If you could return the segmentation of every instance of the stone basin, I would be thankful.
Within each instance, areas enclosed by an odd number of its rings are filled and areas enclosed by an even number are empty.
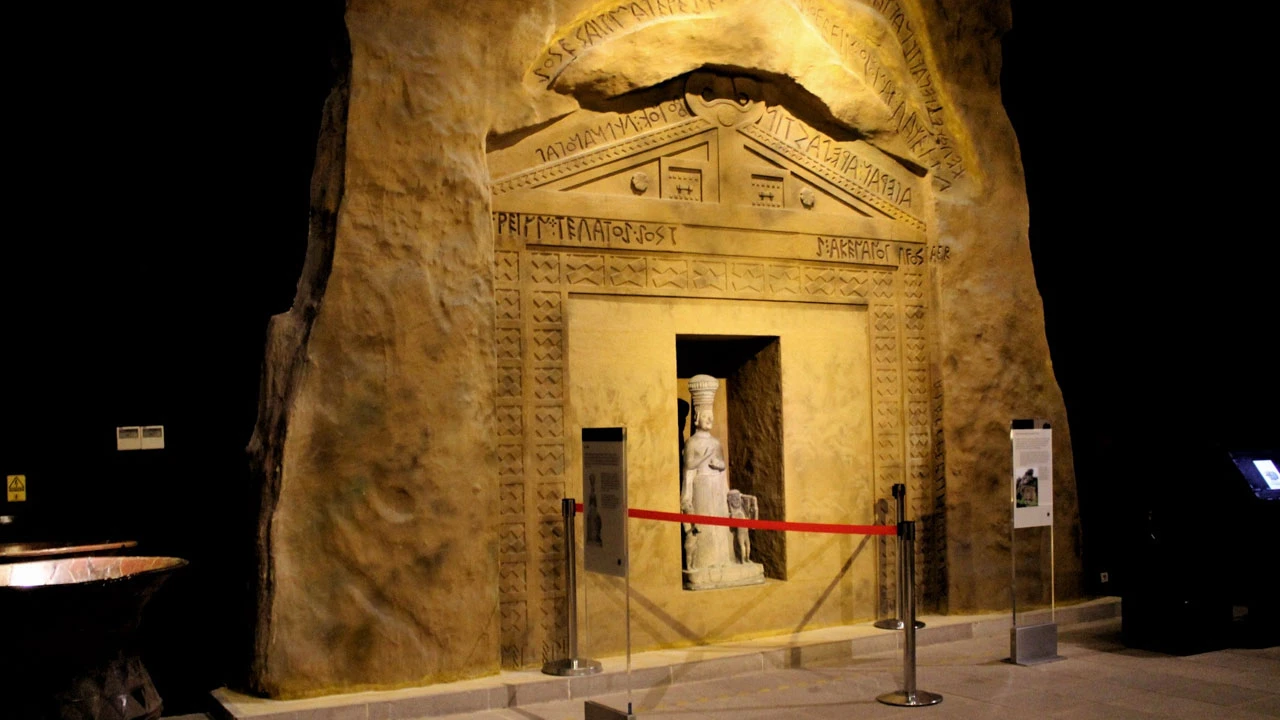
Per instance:
[[[144,606],[165,580],[188,561],[173,557],[90,556],[0,564],[0,617],[5,619],[5,650],[0,655],[0,676],[16,690],[6,695],[17,703],[18,717],[54,717],[91,720],[131,720],[160,717],[162,703],[137,653],[136,636]]]

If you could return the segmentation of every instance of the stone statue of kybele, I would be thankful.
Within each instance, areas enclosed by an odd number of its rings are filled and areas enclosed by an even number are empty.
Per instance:
[[[682,462],[681,513],[720,517],[753,517],[758,515],[756,497],[729,490],[726,461],[720,441],[710,434],[713,421],[713,407],[719,381],[710,375],[696,375],[689,380],[693,431],[684,448]],[[733,528],[685,522],[683,530],[685,564],[683,576],[685,589],[694,590],[710,589],[764,583],[763,565],[750,561],[745,528],[739,533]],[[733,495],[733,513],[730,506],[731,491]]]

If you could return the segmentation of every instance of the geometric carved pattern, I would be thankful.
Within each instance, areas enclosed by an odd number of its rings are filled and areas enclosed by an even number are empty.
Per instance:
[[[903,297],[918,301],[923,297],[923,279],[921,275],[913,274],[903,275]]]
[[[901,277],[902,299],[909,303],[902,307],[902,319],[904,396],[906,400],[905,428],[908,493],[920,522],[918,529],[918,595],[930,610],[942,607],[945,597],[945,536],[945,497],[933,473],[932,463],[942,461],[935,455],[937,435],[933,422],[927,346],[925,339],[924,277],[917,273],[903,273]]]
[[[539,477],[558,476],[564,474],[564,446],[559,444],[551,444],[549,445],[537,445],[534,449],[534,470]],[[559,516],[559,501],[558,497],[549,511],[539,506],[539,512],[545,514],[549,513]],[[540,496],[547,486],[539,486]]]
[[[500,515],[524,514],[524,486],[522,482],[516,482],[504,483],[500,485]],[[521,543],[523,545],[524,525],[516,526],[520,529]]]
[[[644,287],[646,278],[647,264],[644,258],[610,256],[609,261],[609,284],[614,287]]]
[[[668,124],[654,132],[580,151],[576,148],[566,150],[566,162],[540,166],[500,178],[491,185],[491,191],[494,197],[524,188],[535,188],[559,178],[573,174],[656,147],[704,132],[711,127],[706,120],[696,117],[691,117]],[[679,109],[677,117],[687,117],[685,111]]]
[[[563,408],[559,406],[535,407],[534,414],[534,435],[538,438],[560,438],[563,434]]]
[[[538,368],[533,371],[534,387],[533,395],[536,400],[555,400],[563,398],[563,370],[556,368]]]
[[[909,501],[928,536],[918,546],[922,572],[918,578],[935,606],[945,579],[945,538],[937,534],[945,529],[938,506],[946,487],[940,475],[938,400],[929,376],[923,274],[782,260],[737,260],[637,251],[621,252],[524,251],[495,253],[495,354],[498,360],[495,427],[499,437],[500,507],[499,545],[503,664],[509,669],[564,655],[565,607],[560,499],[566,495],[565,293],[581,289],[625,295],[666,294],[695,297],[746,297],[868,303],[871,350],[873,471],[877,498],[886,498],[891,484],[907,481]],[[502,285],[518,282],[520,268],[537,288],[523,291]],[[884,561],[893,559],[892,543],[886,543]],[[900,304],[909,291],[914,304]]]
[[[874,362],[878,365],[889,365],[896,364],[897,358],[897,342],[895,337],[877,337],[873,342]]]
[[[808,154],[806,149],[794,147],[792,144],[779,139],[760,125],[746,124],[737,128],[742,134],[781,154],[790,160],[812,171],[844,190],[894,218],[922,231],[927,228],[922,221],[907,213],[896,205],[865,189],[860,185],[843,175],[830,172],[830,167],[817,158],[818,153]],[[755,180],[753,176],[753,190],[755,185]]]
[[[500,283],[515,284],[519,283],[519,253],[515,252],[501,252],[495,252],[495,280]]]
[[[890,367],[875,370],[874,377],[877,388],[876,394],[883,397],[896,398],[901,394],[897,384],[898,382],[899,373],[897,369]]]
[[[764,275],[763,266],[758,264],[749,264],[735,263],[732,270],[731,289],[737,292],[747,291],[761,293],[764,289]]]
[[[909,338],[904,342],[905,350],[904,360],[908,363],[917,363],[924,364],[927,360],[925,342],[923,338]]]
[[[523,435],[522,407],[518,405],[496,407],[497,435],[502,436],[513,436],[517,439]]]
[[[649,259],[650,284],[656,288],[670,288],[683,289],[688,287],[688,262],[683,260],[674,261],[659,259]]]
[[[540,588],[544,596],[563,597],[563,561],[556,557],[553,561],[543,562],[540,566],[539,578]],[[559,609],[561,603],[548,601],[548,607]]]
[[[839,274],[836,270],[828,268],[813,268],[806,270],[805,274],[806,288],[809,293],[815,295],[834,295],[836,291],[836,284],[839,279]]]
[[[904,330],[910,333],[914,333],[918,334],[923,332],[924,314],[924,308],[920,306],[906,306],[904,309]]]
[[[928,371],[924,366],[906,369],[906,373],[907,384],[909,388],[922,388],[927,387]]]
[[[559,255],[552,253],[529,253],[530,278],[533,282],[541,284],[559,284]]]
[[[866,297],[869,278],[865,272],[848,270],[840,270],[838,280],[838,286],[842,295],[862,298]]]
[[[872,276],[872,295],[877,298],[886,299],[892,298],[893,294],[893,274],[886,272],[875,272]]]
[[[667,199],[697,202],[702,202],[702,175],[700,170],[696,169],[672,167],[668,169],[662,183],[662,196]]]
[[[693,266],[693,288],[698,289],[714,288],[720,290],[725,290],[725,263],[694,261]]]
[[[519,595],[525,592],[527,582],[524,563],[500,563],[499,592],[504,595]]]
[[[902,479],[900,475],[900,468],[891,464],[887,463],[881,467],[878,479],[883,486],[887,488]]]
[[[520,317],[520,295],[518,290],[499,289],[495,293],[496,315],[497,320],[518,320]]]
[[[541,627],[544,637],[549,639],[543,641],[540,652],[541,662],[545,663],[554,660],[568,657],[568,650],[567,646],[566,605],[562,596],[545,598],[540,604]],[[553,584],[559,584],[561,571],[558,567],[553,572]]]
[[[895,285],[893,274],[881,271],[864,271],[852,278],[862,281],[857,289],[865,298],[869,281],[871,300],[872,401],[874,457],[877,477],[876,493],[879,498],[889,498],[891,485],[905,482],[903,448],[901,366],[900,312],[892,302]],[[907,493],[909,501],[915,501],[915,492],[908,486]]]
[[[539,553],[544,558],[563,559],[564,540],[562,523],[557,521],[541,523],[539,537]],[[539,492],[540,498],[540,507],[554,508],[558,513],[560,502],[560,489],[553,487],[548,487],[544,489],[540,487]],[[547,588],[553,591],[559,588]]]
[[[881,424],[878,430],[881,435],[876,441],[876,458],[879,464],[885,467],[899,468],[901,464],[901,445],[895,432],[897,423],[887,422]],[[903,480],[894,472],[894,483]],[[891,407],[889,415],[894,414]]]
[[[497,398],[519,398],[521,395],[521,373],[519,367],[506,366],[498,368]]]
[[[503,601],[500,607],[502,636],[504,640],[502,644],[502,662],[504,667],[521,667],[524,663],[526,640],[523,636],[527,633],[527,625],[526,603],[522,601]]]
[[[522,602],[504,602],[501,609],[502,621],[504,628],[510,627],[515,628],[524,626],[523,616],[525,604]]]
[[[499,465],[499,474],[502,476],[519,476],[523,474],[522,450],[520,445],[500,444],[497,449],[497,453]]]
[[[882,404],[875,412],[877,421],[880,426],[880,430],[885,431],[875,440],[876,451],[881,455],[881,459],[887,462],[899,463],[900,459],[898,455],[901,446],[899,436],[892,430],[898,427],[898,406],[891,404]]]
[[[783,202],[785,193],[784,186],[784,178],[757,174],[753,174],[751,180],[751,205],[755,206],[779,208],[783,207]]]
[[[543,245],[529,248],[526,237],[556,230],[551,214],[495,229],[494,298],[498,456],[500,496],[500,643],[503,668],[513,669],[568,656],[560,501],[565,489],[566,433],[567,366],[564,298],[576,291],[655,296],[730,297],[866,304],[870,314],[873,468],[877,491],[910,479],[910,499],[920,521],[918,556],[923,560],[920,581],[925,588],[944,587],[945,567],[929,559],[945,557],[943,515],[935,509],[946,482],[939,455],[941,386],[930,384],[925,328],[926,282],[922,267],[873,268],[773,258],[696,256],[670,246],[651,253],[636,245],[621,253],[593,246],[570,252]],[[684,161],[663,149],[714,128],[705,119],[689,117],[678,99],[666,126],[593,147],[565,144],[556,161],[500,178],[492,185],[493,197],[568,179],[591,168],[603,173],[607,164],[644,156],[657,172],[647,203],[657,195],[691,201],[716,199],[712,184],[722,172],[713,154]],[[812,146],[790,145],[755,123],[737,131],[763,147],[749,149],[764,158],[784,158],[916,230],[925,231],[924,222],[835,168]],[[788,171],[757,165],[739,169],[732,182],[759,204],[782,208],[797,198],[807,207]],[[934,496],[918,491],[933,472]],[[599,242],[601,237],[578,234],[586,242]],[[684,203],[680,212],[696,209]]]
[[[603,286],[604,282],[604,261],[602,257],[597,255],[578,255],[568,254],[564,256],[566,278],[567,282],[573,285]]]
[[[776,294],[797,294],[800,290],[800,270],[793,266],[770,266],[767,274],[769,291]]]
[[[909,426],[914,433],[918,427],[928,427],[930,423],[929,412],[929,405],[927,401],[913,401],[908,404],[908,409],[907,413]]]
[[[537,330],[532,335],[533,344],[532,355],[533,360],[539,364],[559,364],[563,358],[563,332],[559,330]]]
[[[909,458],[917,459],[926,457],[928,453],[930,438],[927,433],[913,433],[908,434],[908,454]]]
[[[535,323],[557,324],[563,321],[562,308],[562,299],[560,293],[532,292],[532,318]]]
[[[499,328],[496,332],[496,355],[499,360],[519,360],[521,344],[520,341],[520,330],[517,328]]]
[[[890,306],[875,306],[873,310],[873,329],[876,334],[887,334],[896,335],[897,323],[894,308]]]

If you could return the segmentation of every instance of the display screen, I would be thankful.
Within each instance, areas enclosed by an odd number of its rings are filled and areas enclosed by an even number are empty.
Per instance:
[[[1270,489],[1275,490],[1280,490],[1280,471],[1272,460],[1267,459],[1265,460],[1254,460],[1253,463]]]
[[[1266,500],[1280,500],[1280,466],[1276,463],[1280,462],[1280,451],[1261,451],[1259,452],[1231,452],[1231,458],[1239,472],[1249,484],[1250,488],[1258,498]]]

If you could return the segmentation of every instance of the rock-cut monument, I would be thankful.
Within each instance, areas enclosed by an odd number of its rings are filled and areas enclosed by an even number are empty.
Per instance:
[[[896,484],[907,487],[908,515],[919,523],[916,582],[921,608],[932,613],[982,613],[1009,608],[1009,480],[1008,420],[1031,413],[1053,422],[1053,496],[1055,544],[1024,543],[1013,560],[1029,570],[1052,567],[1058,601],[1081,597],[1084,577],[1068,424],[1049,354],[1027,233],[1029,216],[1017,141],[1001,103],[999,39],[1012,22],[1008,0],[557,0],[550,2],[347,0],[335,22],[337,77],[319,129],[308,254],[293,308],[270,323],[252,458],[259,498],[254,650],[247,688],[275,699],[404,687],[530,668],[567,655],[569,597],[561,504],[592,484],[582,473],[581,429],[626,426],[627,502],[633,508],[795,522],[869,524]],[[883,616],[895,588],[893,543],[805,533],[781,534],[647,521],[630,524],[629,558],[634,636],[618,615],[628,590],[586,572],[579,586],[587,655],[612,655],[856,623]],[[695,426],[682,458],[672,402],[697,372],[692,394]],[[1048,604],[1047,591],[1018,601]],[[581,540],[597,541],[593,520]]]
[[[719,384],[717,378],[707,375],[695,375],[689,382],[693,431],[684,448],[682,461],[681,506],[682,513],[718,517],[748,517],[744,508],[756,508],[755,498],[730,489],[728,484],[727,463],[720,441],[710,434],[714,420],[713,407]],[[684,585],[686,589],[699,590],[764,583],[764,565],[750,561],[747,529],[685,522],[682,527],[684,550]]]

